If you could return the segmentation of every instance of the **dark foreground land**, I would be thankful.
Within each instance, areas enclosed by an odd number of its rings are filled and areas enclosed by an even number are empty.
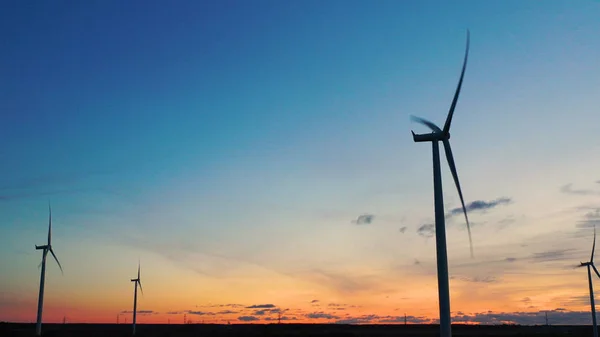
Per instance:
[[[439,335],[439,325],[360,325],[320,324],[241,324],[237,325],[195,324],[180,325],[174,324],[144,324],[137,326],[136,336],[144,337],[233,336],[327,336],[331,337],[340,336],[409,336],[422,337]],[[453,337],[479,336],[498,337],[521,336],[592,336],[592,326],[521,326],[499,325],[495,326],[453,325]],[[43,336],[52,337],[101,337],[109,336],[122,337],[132,335],[132,325],[120,324],[43,324]],[[35,324],[0,323],[0,337],[35,336]]]

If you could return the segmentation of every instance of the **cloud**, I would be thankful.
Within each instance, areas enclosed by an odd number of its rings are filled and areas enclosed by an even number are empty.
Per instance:
[[[215,313],[213,312],[196,311],[195,311],[189,310],[186,312],[192,315],[215,315]]]
[[[473,201],[465,206],[467,211],[468,212],[481,211],[485,211],[496,207],[500,205],[512,203],[512,199],[507,197],[501,197],[494,200],[487,202],[483,200],[479,200]],[[458,207],[449,211],[446,215],[446,217],[450,217],[458,215],[463,214],[463,210],[462,207]]]
[[[531,259],[535,262],[548,262],[568,260],[569,259],[573,259],[571,252],[575,251],[575,249],[560,249],[558,250],[551,250],[538,253],[532,253]]]
[[[237,311],[226,310],[222,311],[215,313],[221,315],[224,314],[236,314],[240,312],[238,311]]]
[[[554,325],[588,325],[590,320],[590,313],[587,311],[568,311],[562,308],[546,311],[524,312],[483,312],[467,315],[456,315],[451,320],[458,323],[473,322],[483,324],[504,324],[535,325],[545,324],[545,314],[548,313],[549,322]]]
[[[583,215],[583,220],[580,220],[576,225],[577,228],[593,228],[599,225],[600,225],[600,208],[597,208],[592,211],[588,212]]]
[[[248,306],[245,308],[252,309],[266,309],[273,308],[277,307],[273,304],[258,304],[254,305]]]
[[[401,233],[405,233],[407,229],[407,226],[404,226],[400,228],[399,231]]]
[[[560,192],[567,194],[578,195],[600,195],[600,191],[598,191],[590,189],[573,189],[572,187],[573,183],[570,183],[565,185],[560,188]]]
[[[422,224],[417,230],[417,234],[421,236],[426,238],[430,238],[434,236],[435,231],[435,227],[434,224]]]
[[[373,221],[375,216],[371,214],[363,214],[365,215],[360,215],[356,220],[352,220],[352,223],[359,224],[357,225],[366,224],[371,224]]]
[[[152,310],[137,310],[137,314],[142,315],[157,314],[160,312],[156,312]],[[125,310],[120,312],[122,314],[129,314],[133,312],[131,311],[129,311]]]
[[[328,306],[331,307],[344,307],[348,306],[347,304],[333,303],[329,303]]]
[[[313,300],[309,303],[315,303],[319,302],[319,300],[315,300],[317,299]]]
[[[237,319],[240,321],[248,322],[253,321],[259,321],[259,318],[258,318],[254,316],[239,316]]]
[[[459,279],[466,282],[481,283],[495,283],[499,281],[496,278],[488,276],[489,277],[458,277],[458,279]]]
[[[312,279],[313,282],[326,285],[344,295],[348,295],[361,292],[378,291],[381,287],[381,279],[375,276],[354,275],[343,273],[339,273],[332,271],[326,271],[318,269],[313,269],[308,277]]]
[[[339,318],[341,317],[337,316],[323,312],[314,312],[312,313],[306,314],[305,317],[312,319],[341,319]]]
[[[406,317],[406,321],[407,323],[418,324],[423,324],[430,323],[433,321],[432,320],[424,316],[414,316],[409,315],[405,316],[385,316],[379,317],[379,323],[404,323]]]

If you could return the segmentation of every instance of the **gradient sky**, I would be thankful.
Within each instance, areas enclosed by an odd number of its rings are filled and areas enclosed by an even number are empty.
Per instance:
[[[475,259],[470,258],[464,218],[450,215],[460,202],[443,157],[443,167],[453,321],[544,323],[541,311],[550,310],[551,323],[590,323],[586,271],[571,267],[590,256],[593,224],[600,219],[599,95],[600,89],[600,1],[407,1],[310,0],[298,1],[93,1],[48,2],[6,1],[0,5],[0,159],[0,321],[35,321],[41,253],[33,247],[45,243],[49,200],[53,210],[53,246],[64,268],[64,277],[52,260],[48,264],[44,320],[50,322],[115,322],[118,313],[132,310],[132,282],[140,258],[144,296],[139,299],[140,322],[183,322],[183,314],[197,322],[265,322],[285,308],[284,319],[306,322],[390,322],[409,314],[409,322],[433,322],[438,316],[435,246],[430,225],[433,221],[433,193],[430,145],[412,142],[410,130],[427,131],[409,120],[410,113],[443,124],[459,75],[468,27],[471,32],[470,57],[451,132],[451,140],[465,198],[471,206]],[[371,224],[351,222],[364,213],[374,215]]]

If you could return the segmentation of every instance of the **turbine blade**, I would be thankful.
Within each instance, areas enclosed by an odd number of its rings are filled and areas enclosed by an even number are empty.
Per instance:
[[[137,282],[140,288],[140,290],[143,297],[143,291],[141,281],[140,282],[139,277],[137,281]]]
[[[434,123],[422,118],[415,116],[411,115],[410,117],[412,121],[428,126],[432,131],[437,132],[441,132],[442,130],[436,125]]]
[[[64,275],[64,273],[61,265],[59,261],[52,248],[49,248],[49,249],[51,253],[58,265],[60,269],[62,274]]]
[[[596,236],[596,227],[594,224],[594,235],[592,251],[591,255],[590,262],[593,262],[594,254],[595,250]]]
[[[138,267],[137,278],[139,281],[140,277],[140,262],[138,262]]]
[[[51,222],[52,217],[51,212],[51,207],[49,202],[49,221],[48,236],[48,240],[47,245],[50,246],[51,244],[51,237],[52,221]]]
[[[42,263],[44,262],[40,262],[39,266],[38,264],[38,269],[42,267]]]
[[[600,278],[600,274],[596,268],[594,264],[592,264],[592,267],[597,276]]]
[[[444,134],[448,134],[452,119],[453,115],[461,89],[465,71],[467,63],[468,57],[469,48],[470,40],[470,33],[467,29],[467,39],[465,55],[462,69],[460,77],[454,97],[443,129]]]
[[[468,219],[467,212],[464,201],[461,188],[459,181],[455,164],[451,148],[448,139],[445,139],[443,142],[446,155],[447,159],[454,181],[457,188],[461,203],[465,218],[468,232],[470,248],[471,257],[474,258],[472,240],[470,228],[470,224]]]

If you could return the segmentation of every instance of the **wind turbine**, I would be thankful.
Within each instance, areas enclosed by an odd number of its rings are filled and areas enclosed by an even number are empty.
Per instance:
[[[41,331],[43,308],[44,290],[45,282],[46,260],[48,252],[50,252],[57,263],[62,273],[64,274],[62,267],[53,250],[51,243],[51,233],[52,229],[51,214],[51,207],[49,203],[49,220],[48,235],[47,244],[41,246],[35,245],[36,250],[42,250],[42,260],[40,264],[41,268],[40,284],[38,302],[37,318],[36,329],[36,335],[41,337]]]
[[[137,292],[138,284],[143,296],[143,291],[141,283],[140,274],[140,264],[138,261],[138,267],[137,278],[135,279],[131,279],[131,282],[134,282],[134,296],[133,317],[133,335],[135,335],[136,331],[137,301]]]
[[[439,153],[439,141],[443,142],[444,148],[449,166],[458,191],[466,221],[469,238],[471,257],[473,257],[473,252],[470,228],[465,205],[449,141],[450,135],[449,131],[453,115],[460,92],[467,63],[469,47],[469,32],[467,29],[467,39],[465,55],[460,78],[443,130],[433,123],[420,117],[411,116],[412,120],[425,125],[434,132],[426,134],[416,134],[411,130],[414,142],[431,142],[433,151],[433,169],[434,191],[435,217],[436,245],[439,300],[440,320],[440,327],[441,337],[451,337],[450,301],[446,240],[445,223],[441,171]]]
[[[592,319],[593,327],[593,336],[596,337],[598,336],[597,329],[597,325],[595,308],[595,304],[593,287],[591,269],[593,269],[597,276],[600,277],[600,274],[596,268],[593,262],[594,254],[595,250],[596,236],[596,229],[594,225],[594,237],[591,255],[589,262],[580,262],[580,265],[577,267],[587,267],[588,275],[589,288]]]

